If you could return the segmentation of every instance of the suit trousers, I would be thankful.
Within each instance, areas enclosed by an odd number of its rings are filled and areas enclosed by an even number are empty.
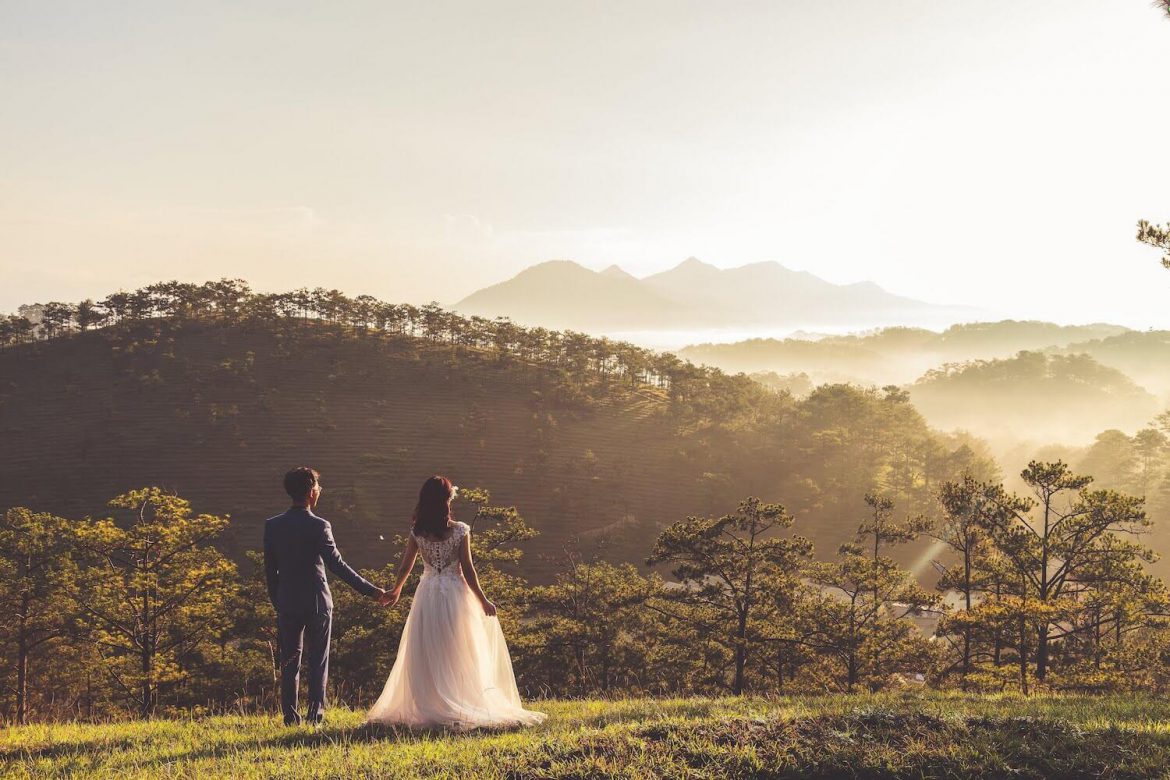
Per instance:
[[[298,704],[299,675],[302,658],[304,652],[308,675],[308,707],[307,718],[312,724],[320,721],[325,704],[325,694],[328,672],[331,625],[331,611],[327,610],[319,613],[278,613],[277,621],[281,675],[281,707],[285,725],[299,723]]]

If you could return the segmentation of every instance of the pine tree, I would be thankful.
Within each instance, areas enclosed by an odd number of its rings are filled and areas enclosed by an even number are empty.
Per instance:
[[[1138,221],[1137,240],[1164,252],[1162,263],[1164,267],[1170,268],[1170,224],[1162,225],[1156,225],[1144,220]],[[1170,0],[1159,0],[1160,4],[1167,9],[1167,13],[1170,14]]]
[[[1022,689],[1027,689],[1026,658],[1034,644],[1034,671],[1037,682],[1044,684],[1049,674],[1053,641],[1069,638],[1084,631],[1079,618],[1086,599],[1096,598],[1134,581],[1141,571],[1140,562],[1153,559],[1148,549],[1122,538],[1142,533],[1151,525],[1144,509],[1144,499],[1109,490],[1089,490],[1093,477],[1074,474],[1064,462],[1033,462],[1020,474],[1034,496],[1023,500],[1006,492],[1001,486],[989,487],[984,496],[999,510],[982,516],[992,543],[1014,573],[1018,585],[1010,600],[1019,628],[1018,648]],[[1126,578],[1118,578],[1121,572],[1130,572]]]
[[[154,715],[163,689],[181,682],[191,670],[184,665],[196,649],[216,640],[228,624],[235,566],[210,544],[228,525],[228,517],[193,513],[188,502],[155,486],[118,495],[108,505],[131,515],[121,525],[111,518],[88,520],[77,525],[77,546],[89,565],[80,575],[74,595],[85,618],[89,621],[107,673],[125,701],[131,703],[142,718]]]
[[[808,574],[822,590],[801,614],[803,625],[801,643],[833,658],[843,667],[844,688],[850,692],[863,681],[876,691],[893,673],[924,670],[929,666],[928,651],[917,631],[905,618],[938,603],[938,597],[922,589],[911,574],[882,552],[883,546],[914,541],[927,525],[920,517],[901,522],[893,520],[893,501],[870,494],[864,498],[871,513],[859,524],[856,541],[842,545],[834,561],[811,564]]]
[[[667,528],[657,540],[647,563],[672,565],[671,573],[682,585],[672,593],[675,601],[683,608],[675,616],[703,630],[710,639],[730,651],[734,663],[730,691],[739,696],[747,688],[747,672],[752,652],[769,632],[769,606],[777,602],[774,591],[798,588],[800,569],[811,554],[811,543],[800,537],[783,537],[776,534],[791,527],[793,519],[783,506],[751,497],[740,502],[736,512],[720,517],[690,517]]]
[[[70,521],[50,514],[33,512],[27,508],[17,507],[6,511],[0,520],[0,569],[4,586],[0,591],[0,608],[7,617],[0,631],[12,651],[3,655],[15,665],[15,719],[20,725],[28,722],[32,692],[36,689],[36,681],[48,671],[49,661],[63,640],[68,637],[74,621],[74,605],[68,597],[68,587],[77,575],[71,555]]]
[[[655,578],[642,577],[631,564],[617,565],[604,562],[585,563],[570,558],[552,584],[533,589],[531,600],[534,615],[523,630],[534,646],[533,656],[541,668],[534,671],[536,677],[555,689],[571,690],[580,696],[621,688],[628,691],[642,686],[656,632],[661,626],[655,613],[646,609],[646,602],[660,591],[661,583]]]

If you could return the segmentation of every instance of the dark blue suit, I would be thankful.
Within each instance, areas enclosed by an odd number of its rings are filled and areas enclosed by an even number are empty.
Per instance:
[[[297,702],[302,645],[307,644],[307,661],[309,677],[308,720],[315,722],[320,720],[325,701],[333,602],[325,572],[326,566],[355,590],[371,598],[380,595],[380,590],[345,563],[336,547],[329,522],[302,507],[292,507],[283,514],[268,519],[265,524],[263,549],[268,592],[277,614],[281,668],[281,705],[285,724],[298,723]]]

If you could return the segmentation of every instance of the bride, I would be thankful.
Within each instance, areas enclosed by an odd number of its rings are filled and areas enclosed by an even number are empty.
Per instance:
[[[367,722],[418,727],[447,726],[467,728],[486,726],[531,725],[545,720],[545,714],[524,709],[517,688],[505,639],[496,615],[496,607],[482,592],[471,557],[469,525],[454,520],[449,507],[456,490],[447,478],[434,475],[421,488],[412,529],[392,591],[385,595],[385,603],[395,605],[420,553],[425,565],[403,630],[397,656],[382,693],[367,715]]]

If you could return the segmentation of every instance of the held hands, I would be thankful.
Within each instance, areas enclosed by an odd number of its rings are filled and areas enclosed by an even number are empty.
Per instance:
[[[392,607],[396,605],[400,598],[400,592],[396,590],[387,591],[380,589],[376,600],[379,605],[385,607]],[[481,602],[485,615],[489,617],[493,617],[497,615],[497,609],[494,603],[484,597]]]

